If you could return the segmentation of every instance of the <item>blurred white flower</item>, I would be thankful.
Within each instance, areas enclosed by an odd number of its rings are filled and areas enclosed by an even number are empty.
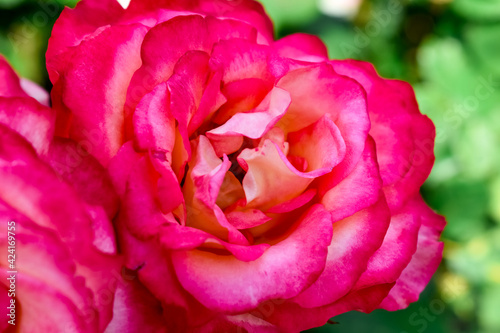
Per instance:
[[[363,0],[318,0],[318,7],[322,13],[329,16],[351,18],[357,14]]]

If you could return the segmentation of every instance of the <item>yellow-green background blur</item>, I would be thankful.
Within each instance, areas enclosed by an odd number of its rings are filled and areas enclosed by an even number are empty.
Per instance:
[[[443,263],[418,302],[403,311],[393,313],[379,310],[371,314],[349,313],[333,318],[341,324],[329,324],[310,332],[438,333],[443,332],[500,333],[500,0],[373,0],[262,0],[275,24],[277,37],[300,31],[319,35],[325,42],[332,58],[353,58],[373,62],[382,76],[406,80],[413,84],[422,111],[432,119],[437,126],[436,161],[432,174],[423,188],[424,197],[434,209],[447,217],[448,224],[443,236],[445,251]],[[0,52],[6,56],[20,74],[50,88],[44,68],[44,53],[52,25],[64,5],[73,7],[76,0],[0,0]]]

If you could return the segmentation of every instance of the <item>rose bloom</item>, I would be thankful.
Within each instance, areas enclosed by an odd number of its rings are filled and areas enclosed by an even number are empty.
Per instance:
[[[424,203],[418,191],[433,166],[434,125],[420,113],[412,88],[405,82],[381,79],[369,63],[329,60],[325,46],[315,37],[299,33],[274,42],[272,24],[259,3],[250,0],[132,1],[126,10],[113,0],[83,0],[73,9],[66,9],[55,24],[47,53],[47,65],[53,86],[52,99],[57,115],[56,134],[76,140],[108,170],[122,205],[115,221],[127,269],[134,271],[140,282],[121,290],[109,332],[280,332],[295,332],[325,324],[330,317],[352,310],[368,312],[378,308],[398,310],[417,300],[441,261],[442,245],[438,240],[445,222]]]
[[[121,263],[117,258],[114,232],[110,220],[117,212],[118,200],[106,171],[96,159],[86,154],[81,154],[77,144],[71,140],[54,137],[55,125],[55,112],[29,96],[33,96],[46,103],[49,97],[41,88],[26,80],[20,80],[4,59],[0,55],[0,225],[2,229],[0,236],[1,261],[0,300],[2,311],[1,332],[102,332],[111,319],[115,289],[121,279],[120,268]]]

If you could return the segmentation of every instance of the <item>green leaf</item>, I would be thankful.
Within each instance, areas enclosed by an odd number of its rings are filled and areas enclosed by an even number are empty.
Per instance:
[[[500,76],[500,24],[495,24],[493,25],[471,25],[466,28],[465,33],[467,44],[472,50],[479,60],[478,62],[483,64],[490,70],[497,75]]]
[[[454,0],[451,5],[454,10],[461,15],[467,18],[477,20],[486,19],[497,20],[500,15],[500,0]]]
[[[480,323],[487,331],[492,332],[500,332],[500,318],[499,314],[500,304],[500,286],[495,286],[493,287],[488,287],[481,295],[479,302],[479,319]]]
[[[423,78],[436,84],[447,94],[458,99],[472,94],[477,83],[477,74],[472,70],[462,45],[459,40],[451,38],[442,39],[434,37],[427,40],[421,47],[418,53],[418,61]]]
[[[298,27],[314,20],[319,15],[319,11],[314,1],[292,0],[261,0],[261,2],[272,19],[278,32],[285,28],[289,29],[293,27]]]

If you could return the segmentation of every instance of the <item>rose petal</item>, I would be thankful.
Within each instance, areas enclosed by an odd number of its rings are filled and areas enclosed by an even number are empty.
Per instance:
[[[222,315],[200,327],[195,328],[196,332],[202,333],[221,332],[239,332],[244,330],[248,332],[273,333],[278,333],[279,331],[275,326],[264,320],[250,314],[249,313],[231,316],[226,316]]]
[[[16,133],[0,124],[0,143],[2,147],[0,151],[0,198],[13,208],[21,212],[28,218],[36,222],[41,226],[57,231],[66,242],[77,248],[84,248],[92,243],[90,231],[90,220],[83,203],[78,197],[77,193],[66,183],[59,179],[50,167],[39,160],[35,152],[28,142]]]
[[[54,135],[55,127],[55,112],[47,107],[43,106],[31,98],[8,98],[0,97],[0,123],[6,125],[11,129],[19,133],[32,144],[38,154],[43,155],[48,152],[50,143]]]
[[[207,137],[212,140],[221,136],[227,136],[242,135],[254,139],[260,138],[276,124],[283,116],[291,102],[290,95],[284,90],[275,87],[264,99],[256,109],[246,113],[237,113],[223,125],[207,132]]]
[[[108,168],[109,173],[112,182],[117,194],[122,198],[126,194],[126,190],[129,177],[137,162],[144,156],[136,152],[133,147],[133,142],[129,141],[123,145],[117,153],[110,162]]]
[[[172,74],[177,61],[188,51],[202,51],[206,53],[211,53],[213,44],[221,40],[231,38],[241,38],[255,40],[255,30],[246,24],[230,20],[221,20],[210,17],[204,18],[198,15],[179,16],[153,27],[147,34],[142,45],[142,67],[134,74],[127,94],[126,113],[127,118],[132,114],[136,105],[140,99],[157,85],[167,80]]]
[[[241,229],[245,229],[252,228],[265,223],[271,220],[271,218],[267,216],[261,211],[257,209],[248,209],[250,210],[237,211],[233,211],[225,214],[228,220],[235,228]]]
[[[443,217],[436,214],[426,205],[419,194],[409,202],[408,210],[421,218],[421,226],[418,235],[417,249],[410,262],[397,281],[395,286],[381,304],[381,308],[391,311],[393,311],[405,308],[412,302],[417,301],[420,294],[428,283],[438,267],[442,257],[443,243],[438,241],[440,235],[446,223]]]
[[[36,330],[40,327],[50,330],[56,325],[61,329],[74,327],[83,330],[98,329],[99,318],[87,316],[94,311],[95,304],[93,296],[85,286],[84,281],[81,277],[76,277],[75,263],[68,249],[52,231],[37,226],[25,217],[11,210],[0,199],[0,215],[7,229],[7,221],[16,220],[16,255],[25,259],[16,261],[16,295],[17,309],[22,308],[22,315],[17,318],[17,323],[29,330],[31,325],[36,323]],[[1,269],[2,280],[6,282],[9,275],[7,271],[8,264],[6,256],[0,265],[6,269]],[[7,235],[0,237],[0,248],[7,253]],[[50,326],[51,320],[60,320]],[[39,320],[39,314],[43,314],[43,319]],[[35,325],[30,329],[35,331]]]
[[[184,290],[178,281],[171,263],[169,256],[165,255],[165,251],[160,246],[159,242],[141,241],[131,235],[126,229],[120,228],[122,243],[128,245],[124,248],[127,259],[127,266],[138,273],[139,279],[146,287],[162,304],[165,312],[170,314],[166,323],[167,331],[185,331],[188,323],[193,326],[200,325],[209,320],[213,316],[211,312],[203,306],[194,298]],[[127,279],[135,279],[135,275],[127,275]]]
[[[289,153],[291,156],[304,158],[307,163],[307,167],[305,171],[310,172],[325,169],[331,170],[341,162],[345,158],[346,152],[346,145],[338,128],[332,120],[325,116],[318,120],[315,124],[295,132],[288,134],[288,141],[290,145]]]
[[[311,62],[319,62],[328,61],[328,52],[326,47],[319,37],[312,35],[300,33],[296,33],[280,39],[273,44],[273,48],[275,48],[280,56],[293,59],[295,60]]]
[[[304,128],[314,123],[326,115],[336,124],[345,142],[346,148],[346,158],[336,168],[330,179],[323,181],[325,188],[329,189],[350,173],[356,164],[363,151],[370,124],[366,107],[365,93],[361,86],[353,80],[337,74],[329,64],[321,64],[291,71],[279,81],[278,87],[286,90],[291,94],[292,102],[286,115],[279,121],[278,126],[287,132],[294,132]],[[304,85],[303,82],[315,82],[310,85]]]
[[[49,74],[52,75],[59,70],[58,62],[54,61],[56,56],[67,51],[70,47],[78,45],[84,40],[86,36],[93,34],[99,28],[114,23],[124,12],[123,8],[115,1],[87,0],[79,1],[74,9],[68,8],[64,9],[54,25],[46,54],[47,66],[49,70]],[[52,15],[56,15],[59,8],[51,8],[51,4],[46,4],[48,10],[54,11]],[[51,75],[51,80],[55,79]],[[50,72],[53,68],[53,73]]]
[[[87,142],[92,146],[91,153],[105,166],[123,144],[124,136],[123,132],[124,122],[123,110],[128,85],[135,70],[140,67],[140,46],[146,32],[146,28],[139,25],[105,27],[95,36],[82,42],[78,48],[74,48],[58,56],[57,62],[66,64],[64,68],[58,69],[59,77],[51,79],[54,86],[52,97],[61,120],[58,124],[58,134],[63,135],[68,133],[70,137],[80,142]],[[62,123],[67,116],[68,111],[72,116],[67,123]],[[107,89],[101,89],[104,83]]]
[[[222,88],[222,92],[227,100],[220,108],[213,119],[216,124],[223,124],[229,120],[233,116],[238,113],[252,110],[256,108],[270,92],[273,87],[272,83],[258,78],[248,78],[227,83]]]
[[[187,225],[206,231],[222,239],[228,240],[229,242],[244,245],[248,244],[247,239],[233,226],[228,221],[221,209],[216,204],[220,188],[231,165],[226,155],[222,161],[218,158],[208,139],[204,136],[200,136],[194,150],[196,151],[190,164],[190,170],[187,176],[186,182],[183,187],[184,196],[188,213],[186,221]]]
[[[272,23],[261,4],[256,1],[248,0],[242,0],[235,3],[231,0],[227,1],[225,0],[214,2],[210,0],[204,0],[189,2],[182,0],[156,1],[132,0],[127,11],[128,20],[132,19],[137,20],[137,16],[141,17],[148,14],[152,16],[155,15],[150,13],[157,13],[160,22],[165,19],[163,16],[171,11],[175,11],[177,15],[181,15],[187,11],[194,13],[198,13],[204,16],[211,16],[224,18],[227,21],[237,21],[248,24],[250,26],[257,28],[259,33],[258,38],[260,43],[269,43],[273,41],[273,28]]]
[[[433,154],[435,131],[434,126],[428,118],[420,113],[413,90],[408,83],[394,80],[385,80],[379,77],[372,65],[366,63],[347,60],[331,62],[337,72],[353,78],[362,84],[368,95],[368,109],[372,126],[370,134],[375,140],[377,147],[377,156],[385,189],[386,196],[391,209],[396,211],[418,192],[420,187],[428,176],[434,162],[434,152]]]
[[[237,259],[246,262],[255,260],[261,257],[270,246],[267,244],[260,244],[251,246],[234,244],[222,241],[212,235],[201,230],[189,227],[180,226],[175,224],[171,224],[161,229],[161,242],[163,247],[170,250],[192,250],[198,248],[207,250],[214,249],[222,250],[225,249]]]
[[[262,205],[264,210],[297,197],[303,192],[314,179],[328,173],[343,159],[345,151],[345,145],[335,124],[330,119],[322,118],[310,127],[289,135],[291,145],[290,154],[294,156],[302,157],[308,161],[309,168],[303,172],[296,169],[287,158],[284,153],[273,141],[266,139],[260,148],[246,149],[238,156],[238,162],[247,173],[243,180],[243,187],[245,191],[247,203],[251,207]],[[313,154],[320,149],[324,154]]]
[[[271,308],[273,310],[267,312],[266,320],[278,327],[280,331],[289,332],[300,332],[308,329],[325,325],[331,317],[354,310],[368,313],[374,310],[386,296],[394,284],[386,284],[360,290],[349,294],[343,297],[333,304],[321,307],[308,309],[291,302],[275,301]]]
[[[167,85],[170,92],[170,112],[177,121],[179,131],[184,145],[190,155],[190,148],[188,130],[189,123],[200,105],[208,77],[208,64],[209,56],[205,52],[197,51],[189,51],[179,59],[175,66],[173,74],[168,81]]]
[[[157,192],[157,186],[160,176],[157,172],[148,155],[139,159],[133,167],[128,178],[125,195],[123,199],[121,212],[122,218],[125,224],[134,235],[139,238],[147,238],[157,234],[162,226],[169,223],[176,223],[170,211],[162,212]],[[182,196],[177,196],[175,202],[179,206],[182,202]]]
[[[341,182],[325,193],[321,201],[325,208],[331,212],[333,220],[336,221],[352,215],[356,212],[361,210],[375,203],[378,199],[380,190],[382,189],[382,182],[380,178],[374,141],[370,136],[367,140],[363,154],[352,172]]]
[[[268,213],[272,213],[276,214],[287,213],[299,208],[310,202],[315,196],[317,192],[315,189],[311,189],[296,197],[286,202],[277,205],[273,207],[266,211]]]
[[[21,86],[24,91],[31,97],[35,99],[41,104],[45,106],[50,107],[50,96],[48,92],[43,88],[34,82],[24,78],[21,78],[20,81]]]
[[[224,257],[202,251],[179,251],[172,253],[173,263],[181,285],[207,307],[218,311],[241,312],[253,309],[261,302],[273,298],[289,298],[298,294],[312,282],[323,269],[327,245],[330,241],[331,229],[331,220],[328,213],[320,205],[312,207],[309,211],[300,221],[298,228],[288,237],[284,241],[272,246],[257,260],[250,262],[243,262],[231,257]],[[223,279],[224,283],[219,283]]]
[[[130,281],[120,280],[116,291],[113,309],[113,317],[111,321],[104,332],[109,333],[121,332],[126,333],[134,333],[140,331],[145,331],[153,333],[168,333],[160,302],[143,286],[137,281]]]
[[[380,191],[377,203],[353,215],[333,224],[333,237],[330,245],[324,271],[312,285],[292,300],[304,308],[312,308],[330,304],[344,296],[351,290],[366,269],[369,260],[375,252],[381,246],[389,224],[390,212],[382,192]]]
[[[413,215],[417,212],[409,212],[404,209],[399,214],[391,217],[390,225],[382,245],[372,257],[368,263],[367,268],[358,281],[355,288],[359,289],[379,284],[392,283],[396,281],[405,267],[407,266],[416,250],[417,244],[418,232],[420,228],[420,217]]]
[[[283,154],[276,144],[270,140],[265,140],[263,146],[256,148],[243,150],[238,157],[238,161],[242,168],[247,171],[242,183],[247,202],[248,208],[260,206],[263,210],[284,202],[288,201],[301,194],[316,177],[313,175],[308,175],[295,169]]]
[[[0,97],[28,97],[27,93],[22,89],[19,78],[16,73],[12,68],[3,55],[0,55]]]
[[[272,43],[274,34],[273,25],[260,2],[247,0],[239,1],[236,4],[231,1],[224,0],[222,1],[214,2],[210,0],[201,0],[199,3],[199,7],[203,13],[204,12],[210,15],[231,18],[247,23],[253,27],[257,27],[259,34],[258,39],[259,43]]]
[[[154,90],[144,96],[144,97],[138,105],[133,117],[134,131],[134,139],[137,143],[139,149],[146,150],[150,150],[164,152],[167,156],[167,160],[171,160],[171,156],[175,143],[175,119],[169,111],[168,105],[170,104],[170,94],[166,82],[154,88]]]
[[[215,45],[212,52],[210,60],[210,65],[213,70],[223,69],[223,75],[222,80],[224,84],[246,79],[260,79],[267,83],[274,83],[275,79],[269,70],[268,63],[272,56],[272,49],[267,46],[257,44],[251,40],[240,39],[222,40]]]
[[[49,152],[45,160],[58,174],[65,181],[71,185],[78,193],[83,200],[90,205],[103,207],[109,219],[112,219],[117,213],[119,202],[112,183],[107,171],[98,161],[80,146],[73,141],[66,139],[56,138],[51,144]]]

